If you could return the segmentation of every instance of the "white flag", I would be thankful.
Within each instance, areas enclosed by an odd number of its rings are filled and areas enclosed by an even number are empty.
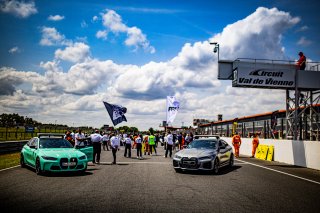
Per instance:
[[[180,105],[179,101],[173,96],[167,96],[167,109],[166,107],[167,113],[167,123],[173,123],[174,120],[176,116],[179,109]]]

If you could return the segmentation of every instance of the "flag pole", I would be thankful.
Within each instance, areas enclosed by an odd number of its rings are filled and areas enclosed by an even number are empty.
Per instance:
[[[168,105],[168,97],[166,97],[166,117],[165,121],[166,119],[165,128],[165,134],[167,134],[167,130],[168,122],[167,120],[168,116],[167,117],[168,111],[167,107]]]

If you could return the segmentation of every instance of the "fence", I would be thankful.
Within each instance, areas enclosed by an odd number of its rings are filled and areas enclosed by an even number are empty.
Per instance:
[[[62,129],[47,128],[43,129],[35,129],[34,132],[27,132],[23,129],[7,128],[2,128],[4,129],[0,130],[0,141],[11,141],[28,140],[31,138],[36,136],[38,132],[39,133],[65,133],[66,130]]]

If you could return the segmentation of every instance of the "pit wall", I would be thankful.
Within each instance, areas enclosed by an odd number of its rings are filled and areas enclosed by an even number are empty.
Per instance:
[[[303,141],[285,140],[263,139],[259,139],[260,144],[265,145],[274,145],[274,161],[299,166],[305,167],[313,169],[320,170],[320,141]],[[251,156],[252,150],[252,138],[242,138],[242,143],[240,149],[240,155]],[[231,143],[232,138],[220,137],[224,140],[230,145],[232,146],[232,141]]]

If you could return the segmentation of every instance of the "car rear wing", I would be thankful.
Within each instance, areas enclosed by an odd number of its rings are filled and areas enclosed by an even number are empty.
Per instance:
[[[64,134],[58,133],[39,133],[36,135],[40,138],[64,138]]]
[[[195,139],[202,138],[214,138],[218,139],[221,137],[218,135],[195,135],[194,137]]]

